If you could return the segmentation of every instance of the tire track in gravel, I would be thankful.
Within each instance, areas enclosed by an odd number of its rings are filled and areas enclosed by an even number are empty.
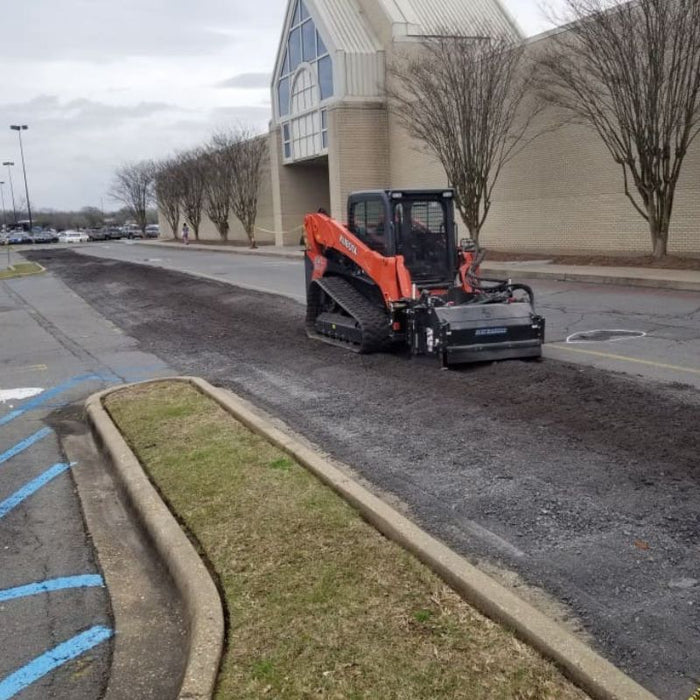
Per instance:
[[[700,623],[700,397],[695,389],[647,384],[628,377],[551,361],[540,363],[506,362],[442,372],[433,364],[390,355],[360,356],[309,340],[304,334],[303,309],[292,301],[170,271],[90,258],[66,251],[36,251],[26,256],[45,264],[97,310],[181,372],[199,375],[246,395],[345,462],[380,489],[399,497],[420,524],[474,561],[515,571],[528,585],[541,588],[566,606],[601,652],[662,698],[686,698],[698,684]]]

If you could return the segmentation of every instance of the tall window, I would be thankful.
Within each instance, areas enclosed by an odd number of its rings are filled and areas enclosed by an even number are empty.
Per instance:
[[[320,108],[323,101],[333,96],[333,82],[332,59],[302,0],[297,0],[285,46],[282,67],[277,84],[278,109],[282,128],[284,155],[285,160],[293,160],[321,154],[327,147],[326,112]]]

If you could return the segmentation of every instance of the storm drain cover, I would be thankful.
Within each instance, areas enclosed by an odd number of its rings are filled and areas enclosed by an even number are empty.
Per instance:
[[[634,338],[643,337],[647,334],[642,331],[638,331],[615,329],[598,329],[594,330],[577,332],[571,335],[567,338],[566,342],[570,343],[581,342],[601,342],[621,340],[627,338]]]

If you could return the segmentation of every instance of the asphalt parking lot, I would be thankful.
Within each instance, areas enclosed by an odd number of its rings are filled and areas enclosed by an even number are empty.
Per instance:
[[[700,683],[700,615],[698,598],[700,561],[700,481],[698,471],[700,400],[696,389],[680,383],[667,385],[555,361],[495,363],[442,373],[434,366],[391,355],[359,356],[307,340],[303,330],[303,309],[294,301],[155,268],[145,275],[143,266],[58,251],[34,255],[96,310],[139,343],[141,350],[163,358],[180,373],[199,375],[246,395],[350,465],[377,489],[402,503],[419,524],[589,638],[596,649],[662,698],[685,700]]]
[[[83,466],[70,460],[53,425],[53,414],[62,407],[81,402],[86,396],[106,386],[171,372],[161,360],[141,352],[134,340],[127,337],[52,276],[44,275],[0,282],[0,323],[3,331],[0,347],[0,640],[0,697],[75,699],[102,696],[109,680],[115,632],[109,591],[84,520],[72,473]]]

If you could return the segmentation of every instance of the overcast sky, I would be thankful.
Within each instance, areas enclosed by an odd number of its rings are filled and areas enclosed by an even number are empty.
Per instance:
[[[29,130],[22,133],[30,195],[33,208],[77,209],[86,206],[117,208],[107,194],[114,169],[126,161],[164,157],[175,151],[203,143],[214,129],[239,121],[264,130],[270,115],[269,82],[287,0],[24,0],[3,5],[0,50],[0,161],[15,161],[12,176],[17,204],[25,201],[17,132],[9,130],[9,124],[28,124]],[[540,0],[502,0],[528,36],[550,28],[539,9]],[[0,169],[7,209],[11,207],[7,167]]]

